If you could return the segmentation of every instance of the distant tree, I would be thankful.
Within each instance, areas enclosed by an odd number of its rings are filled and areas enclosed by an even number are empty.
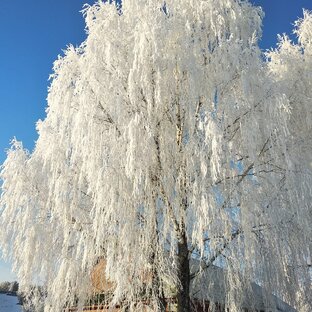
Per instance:
[[[1,282],[0,285],[0,292],[8,292],[10,287],[10,282],[6,281],[5,282]]]
[[[99,257],[106,258],[106,275],[115,286],[111,304],[121,302],[131,310],[137,309],[136,305],[144,296],[160,311],[164,311],[164,292],[167,285],[173,285],[179,312],[190,312],[191,298],[197,293],[209,293],[210,281],[199,283],[200,277],[212,264],[225,268],[225,307],[238,312],[242,306],[243,294],[249,290],[254,280],[261,285],[268,296],[273,293],[302,309],[311,310],[311,277],[307,263],[311,254],[312,221],[311,204],[311,68],[312,17],[307,11],[303,20],[297,23],[298,45],[291,44],[288,39],[283,39],[278,49],[268,54],[269,60],[264,62],[257,41],[261,33],[262,11],[247,1],[234,0],[204,1],[185,0],[151,1],[125,0],[120,13],[111,5],[100,2],[85,9],[88,37],[79,48],[68,47],[65,56],[55,61],[53,80],[49,91],[47,117],[37,125],[39,136],[35,149],[31,154],[24,150],[21,143],[14,141],[2,169],[1,228],[0,242],[6,254],[13,254],[18,276],[25,285],[41,280],[46,286],[45,311],[62,311],[64,306],[81,305],[90,295],[90,273]],[[191,271],[193,259],[201,265]]]
[[[19,285],[17,281],[13,281],[15,282],[11,282],[8,290],[9,292],[13,292],[16,293],[18,291]]]

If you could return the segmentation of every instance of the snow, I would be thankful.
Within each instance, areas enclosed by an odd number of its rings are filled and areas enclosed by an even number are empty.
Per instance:
[[[21,312],[22,310],[21,306],[17,304],[18,302],[17,297],[15,296],[9,296],[5,294],[0,294],[0,312]]]

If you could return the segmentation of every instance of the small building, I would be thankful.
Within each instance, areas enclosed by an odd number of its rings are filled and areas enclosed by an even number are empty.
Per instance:
[[[192,312],[231,312],[225,309],[226,295],[226,287],[225,270],[219,267],[213,265],[205,270],[191,283],[191,288]],[[297,312],[297,310],[281,300],[276,296],[269,294],[261,287],[255,283],[249,283],[249,287],[243,290],[240,300],[240,307],[246,312]],[[91,274],[91,278],[95,293],[97,293],[100,302],[101,296],[106,296],[112,293],[113,283],[108,280],[105,275],[106,262],[104,259],[100,259]],[[97,312],[95,311],[112,312],[118,312],[122,310],[122,306],[109,307],[105,305],[97,303],[84,307],[82,311]],[[166,293],[166,312],[176,312],[176,300],[173,294]],[[149,302],[143,300],[139,303],[141,312],[150,312],[151,308]],[[192,261],[191,271],[195,272],[199,265],[198,261]],[[66,310],[66,312],[74,312],[79,310],[75,307]]]

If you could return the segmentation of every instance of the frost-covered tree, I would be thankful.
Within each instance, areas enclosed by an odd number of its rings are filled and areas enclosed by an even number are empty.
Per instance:
[[[257,41],[261,34],[262,11],[247,1],[235,0],[167,0],[125,0],[121,10],[101,1],[85,9],[88,38],[79,48],[69,47],[64,56],[56,61],[48,98],[47,118],[37,124],[39,138],[32,153],[25,152],[21,143],[14,141],[2,168],[1,231],[0,242],[5,254],[12,259],[22,285],[38,283],[46,286],[45,311],[61,311],[65,306],[82,305],[92,292],[90,273],[99,258],[106,258],[106,275],[113,285],[108,304],[120,303],[131,310],[138,310],[143,299],[155,310],[164,310],[164,301],[168,288],[176,299],[178,312],[191,311],[191,298],[208,297],[211,286],[215,281],[202,278],[213,264],[224,268],[224,305],[232,311],[240,311],[248,294],[251,308],[256,300],[250,290],[254,281],[262,286],[268,307],[273,293],[304,311],[311,311],[311,276],[309,270],[311,251],[311,109],[312,17],[307,11],[303,20],[297,23],[298,45],[292,44],[287,38],[281,39],[278,49],[268,54],[269,60],[264,62]]]
[[[3,292],[5,292],[5,293],[9,291],[10,285],[11,283],[7,281],[3,282],[1,282],[0,285],[0,290],[1,294]]]

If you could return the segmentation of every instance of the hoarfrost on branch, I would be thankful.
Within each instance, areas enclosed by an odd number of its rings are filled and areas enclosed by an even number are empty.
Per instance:
[[[32,154],[25,151],[21,143],[14,140],[2,168],[1,225],[0,243],[5,254],[12,259],[22,285],[41,284],[46,288],[45,311],[61,311],[65,306],[82,305],[91,294],[90,274],[99,256],[107,259],[106,274],[115,287],[109,305],[120,302],[134,310],[134,303],[146,297],[161,309],[165,288],[171,284],[175,290],[179,311],[189,311],[190,298],[196,297],[194,292],[209,292],[209,283],[200,282],[201,275],[213,264],[225,269],[226,305],[232,312],[241,309],[244,292],[255,281],[269,294],[274,293],[302,311],[311,311],[311,242],[312,106],[312,15],[305,10],[303,19],[296,22],[297,45],[285,37],[280,37],[278,48],[269,52],[265,61],[258,46],[263,12],[246,1],[233,0],[205,1],[183,0],[153,1],[125,0],[121,10],[101,1],[85,9],[88,38],[79,48],[69,47],[64,56],[55,61],[53,79],[49,89],[47,117],[37,124],[39,138]],[[196,270],[190,269],[192,261],[198,263]]]

